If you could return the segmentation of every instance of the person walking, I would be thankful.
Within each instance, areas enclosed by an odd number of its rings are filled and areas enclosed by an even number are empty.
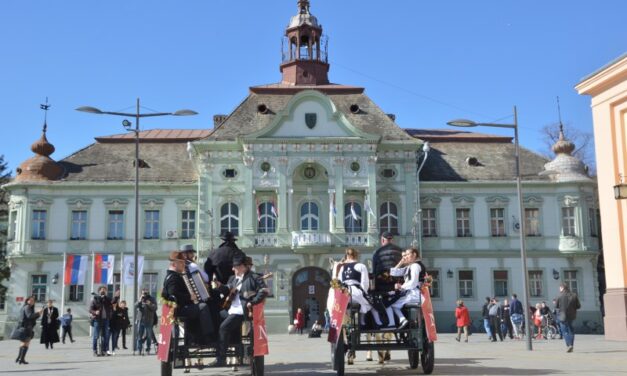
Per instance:
[[[509,303],[508,299],[504,299],[504,300],[500,308],[500,327],[501,333],[503,337],[507,336],[511,339],[513,339],[513,327],[511,319],[511,312]]]
[[[500,307],[496,298],[492,298],[488,306],[488,310],[490,323],[490,328],[492,332],[491,341],[496,342],[497,333],[500,341],[503,341],[503,336],[500,330],[500,315],[501,317]]]
[[[462,328],[465,336],[464,342],[468,342],[469,328],[470,323],[470,318],[468,310],[466,306],[464,305],[463,300],[459,299],[456,303],[457,303],[456,311],[455,312],[457,331],[456,341],[460,341],[462,330]]]
[[[482,316],[484,324],[484,329],[488,336],[488,339],[491,340],[493,336],[493,334],[491,328],[489,312],[488,306],[490,305],[491,299],[490,297],[486,297],[485,302],[482,308]]]
[[[518,339],[522,338],[523,334],[522,330],[524,318],[524,313],[522,304],[517,298],[517,294],[512,294],[512,299],[510,303],[510,313],[512,325],[514,336]]]
[[[146,342],[145,352],[149,355],[151,348],[152,340],[154,336],[153,327],[155,320],[157,305],[155,300],[149,293],[148,289],[142,288],[142,296],[139,301],[135,304],[135,322],[137,333],[137,338],[133,353],[135,355],[136,350],[140,355],[144,355],[142,348],[143,343]]]
[[[93,298],[89,306],[90,319],[91,319],[93,328],[92,335],[92,348],[94,356],[99,356],[112,355],[112,354],[108,347],[110,339],[110,323],[113,313],[113,305],[118,302],[120,294],[119,290],[116,291],[112,300],[107,294],[107,285],[101,285],[98,289],[98,294],[94,294]],[[100,351],[98,351],[98,344],[100,340]]]
[[[559,313],[559,319],[561,331],[567,347],[567,352],[573,352],[575,335],[572,324],[576,317],[577,310],[581,308],[580,302],[576,293],[571,292],[566,284],[562,283],[559,288],[561,294],[557,297],[555,306]]]
[[[17,364],[30,364],[24,359],[28,350],[30,342],[34,336],[34,328],[36,324],[36,320],[42,315],[44,309],[43,307],[36,313],[34,308],[35,302],[35,298],[31,296],[26,299],[26,300],[19,313],[19,320],[16,328],[10,337],[13,339],[19,340],[21,344],[19,348],[18,356],[15,361]]]
[[[73,316],[70,308],[68,308],[65,314],[64,313],[60,319],[61,323],[62,341],[62,343],[65,344],[66,335],[68,335],[71,342],[72,343],[76,342],[73,340],[72,331],[72,324]]]
[[[40,339],[40,343],[45,344],[46,349],[53,349],[53,344],[59,342],[58,327],[59,329],[59,313],[57,308],[53,304],[53,300],[48,300],[47,305],[44,309],[41,318],[41,324],[42,330]]]
[[[294,321],[294,325],[296,330],[299,334],[303,334],[303,329],[305,325],[305,318],[303,310],[300,308],[298,308],[295,317]]]

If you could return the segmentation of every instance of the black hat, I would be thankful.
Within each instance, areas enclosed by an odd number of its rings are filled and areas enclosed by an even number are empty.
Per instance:
[[[384,231],[381,235],[382,238],[389,239],[393,239],[394,235],[390,232],[388,231]]]
[[[235,237],[235,235],[229,231],[224,231],[220,236],[221,239],[225,241],[233,241],[237,240]]]
[[[246,264],[246,256],[244,255],[238,255],[233,258],[233,266],[247,265]]]
[[[191,244],[185,244],[181,246],[180,247],[178,252],[184,253],[185,252],[196,252],[193,245]]]

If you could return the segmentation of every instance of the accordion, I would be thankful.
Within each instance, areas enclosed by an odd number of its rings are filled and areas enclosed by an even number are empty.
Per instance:
[[[210,298],[210,294],[205,284],[199,271],[197,270],[191,272],[188,271],[182,275],[186,286],[189,292],[192,297],[195,304],[208,301]]]

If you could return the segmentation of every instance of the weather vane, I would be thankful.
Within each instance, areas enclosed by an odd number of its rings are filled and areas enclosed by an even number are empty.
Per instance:
[[[47,113],[51,105],[48,104],[48,97],[46,97],[46,101],[45,104],[40,104],[40,109],[45,111],[44,121],[43,132],[45,133],[47,129]]]

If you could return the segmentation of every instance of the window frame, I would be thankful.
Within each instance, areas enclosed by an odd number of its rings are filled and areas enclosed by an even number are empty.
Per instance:
[[[299,225],[300,231],[308,231],[315,232],[320,231],[321,226],[320,223],[320,206],[317,201],[311,200],[307,200],[302,202],[299,206]],[[307,229],[303,227],[303,221],[306,221],[307,225]],[[303,208],[307,207],[307,212],[303,215]],[[312,213],[312,207],[315,207],[316,214]],[[315,228],[313,228],[313,220],[316,224]]]
[[[257,208],[259,215],[257,223],[257,233],[265,233],[263,234],[276,233],[277,231],[277,222],[278,218],[274,216],[271,209],[274,204],[272,200],[265,200],[260,202]],[[274,209],[277,210],[277,208]]]
[[[81,208],[77,209],[70,209],[70,233],[69,240],[86,240],[88,235],[88,226],[89,216],[87,208]],[[80,217],[84,214],[84,218]],[[79,217],[75,217],[76,214]]]
[[[44,273],[32,273],[29,280],[30,282],[30,296],[34,296],[36,303],[42,303],[46,301],[48,296],[48,274]],[[39,300],[39,295],[42,295],[38,292],[36,292],[36,289],[39,290],[43,289],[43,298]],[[37,283],[36,284],[35,280],[36,276],[44,280]]]
[[[472,212],[473,214],[472,208],[468,207],[455,207],[455,233],[457,238],[462,238],[473,237],[472,230]],[[460,236],[460,220],[463,225],[464,220],[468,222],[467,229],[464,229],[462,225],[462,230],[466,230]],[[468,211],[468,218],[459,217],[458,213]]]
[[[575,293],[579,296],[581,291],[580,286],[583,286],[580,279],[581,279],[582,275],[581,269],[577,268],[563,268],[561,271],[561,278],[563,283],[567,284],[571,292]],[[576,273],[574,279],[570,278],[567,278],[567,273],[571,272]],[[572,283],[574,282],[577,285],[574,289]],[[581,295],[579,298],[581,299]]]
[[[490,237],[507,237],[506,224],[506,207],[489,207],[490,229]],[[500,212],[501,216],[495,215]]]
[[[529,294],[530,298],[538,298],[545,297],[546,293],[545,288],[546,290],[545,275],[544,270],[538,269],[528,270],[528,281],[529,287],[528,285]],[[534,288],[533,283],[540,283],[540,294],[533,294]],[[535,279],[531,277],[534,275],[539,275],[540,277]]]
[[[144,225],[143,238],[145,240],[157,240],[161,238],[160,234],[161,232],[161,210],[158,208],[144,208],[143,212],[144,216],[143,227]],[[153,214],[156,213],[157,215],[156,221],[152,216],[149,220],[149,213]],[[149,229],[149,222],[151,227],[150,234],[148,233]],[[156,235],[155,232],[155,223],[156,225]]]
[[[125,235],[125,226],[126,214],[124,209],[107,209],[107,240],[123,240]],[[121,215],[121,221],[113,221],[114,216],[118,216],[116,215]],[[113,224],[116,230],[114,235],[112,232],[112,226]],[[120,233],[118,235],[118,229]],[[114,236],[119,235],[121,236]]]
[[[561,235],[564,237],[577,237],[578,235],[577,222],[577,211],[575,206],[561,206],[561,214],[560,218],[561,222]],[[565,214],[565,211],[572,211],[572,216]]]
[[[31,240],[46,240],[47,236],[48,212],[48,208],[37,208],[31,210]],[[45,214],[44,215],[44,219],[40,218],[41,213]],[[39,212],[39,215],[34,215]]]
[[[379,229],[381,232],[388,231],[395,235],[400,235],[399,214],[398,207],[397,203],[391,200],[386,200],[379,205]],[[393,222],[395,222],[395,226],[392,225]],[[383,225],[385,221],[387,224]],[[393,208],[395,210],[390,210]]]
[[[194,209],[182,209],[179,211],[180,225],[180,239],[196,239],[197,215],[197,211]],[[185,215],[187,213],[189,217],[190,212],[193,218],[186,218]]]
[[[456,269],[457,283],[457,294],[459,298],[466,299],[476,299],[475,288],[475,278],[476,274],[474,269]],[[472,273],[472,279],[461,279],[461,272],[468,272]],[[463,290],[468,290],[468,284],[470,284],[470,291],[471,291],[470,295],[466,295],[462,294],[462,281],[466,282]]]
[[[68,302],[84,302],[85,294],[84,295],[85,289],[84,285],[69,285],[68,288]]]
[[[438,237],[438,224],[437,220],[438,220],[437,208],[429,207],[426,208],[422,208],[422,213],[421,217],[422,221],[422,237]],[[433,217],[427,216],[424,214],[433,211]],[[427,228],[425,230],[425,224],[427,224]],[[432,224],[432,229],[431,227]]]
[[[239,236],[240,210],[238,203],[232,201],[228,201],[223,203],[220,207],[220,233],[227,231],[232,232],[235,236]],[[223,216],[223,209],[226,205],[227,209],[227,213]],[[234,215],[233,212],[232,207],[234,207],[236,212]],[[224,221],[227,221],[227,227],[224,226]],[[233,227],[233,221],[236,224]]]
[[[157,272],[145,272],[142,274],[142,278],[141,289],[148,288],[148,290],[151,296],[156,299],[157,297],[158,288],[159,284],[159,273]],[[147,276],[151,276],[148,279]],[[153,279],[153,275],[154,277],[154,282]],[[153,285],[154,287],[154,292],[153,289]]]
[[[361,233],[365,232],[364,230],[365,224],[362,205],[358,202],[354,201],[349,201],[344,204],[344,229],[346,233]],[[355,212],[359,220],[355,220],[352,215],[350,208],[351,208],[351,203],[355,208]]]
[[[510,277],[510,273],[509,269],[497,268],[491,270],[492,278],[493,296],[502,298],[510,296],[510,285],[509,281]],[[504,282],[505,292],[504,294],[499,294],[497,287],[497,282]],[[496,272],[506,272],[506,278],[504,279],[500,278],[496,278]]]
[[[541,209],[538,207],[525,207],[524,209],[525,231],[526,232],[525,236],[530,237],[538,237],[543,235],[541,230],[542,226],[541,221]],[[537,217],[532,217],[528,216],[528,211],[537,211]],[[533,226],[532,225],[533,221],[535,221],[536,231],[532,233],[531,231]]]

